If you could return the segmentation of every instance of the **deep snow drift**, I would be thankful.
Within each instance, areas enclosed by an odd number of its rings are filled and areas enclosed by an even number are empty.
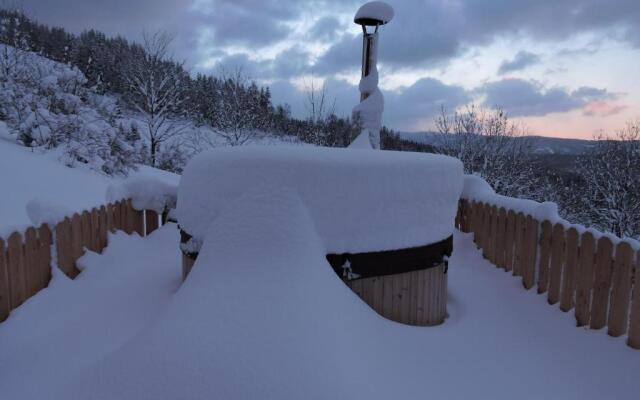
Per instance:
[[[385,151],[319,148],[246,147],[220,149],[201,154],[193,159],[184,171],[178,192],[178,220],[184,230],[198,239],[203,238],[212,222],[250,188],[267,184],[295,190],[309,210],[326,253],[361,252],[397,249],[434,243],[450,236],[453,232],[458,200],[462,189],[462,165],[459,160],[441,155]]]
[[[199,264],[174,296],[180,273],[176,226],[168,225],[147,239],[121,236],[104,256],[87,256],[86,269],[76,281],[54,286],[31,299],[0,326],[0,386],[4,398],[15,400],[118,399],[215,399],[349,398],[523,399],[581,399],[632,398],[640,389],[638,353],[624,345],[624,339],[576,328],[573,315],[552,310],[543,295],[523,291],[520,282],[482,259],[468,235],[456,233],[449,271],[449,319],[440,327],[410,327],[392,323],[377,316],[336,278],[328,265],[310,259],[306,264],[295,257],[319,255],[304,211],[294,197],[279,195],[284,207],[262,206],[253,214],[244,202],[221,218],[221,230],[213,233],[200,256],[215,264]],[[259,212],[265,229],[281,219],[283,213],[297,215],[299,223],[286,223],[282,230],[255,230],[251,219]],[[252,196],[265,205],[264,193]]]

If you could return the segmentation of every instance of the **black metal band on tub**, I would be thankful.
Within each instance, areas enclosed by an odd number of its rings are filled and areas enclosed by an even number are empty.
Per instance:
[[[181,229],[179,225],[178,225],[180,232],[180,243],[183,244],[187,243],[192,237],[193,236]],[[199,253],[197,252],[187,252],[183,251],[183,254],[187,257],[194,261],[195,261]]]
[[[443,240],[432,244],[417,247],[386,251],[359,253],[328,254],[326,258],[338,276],[347,280],[353,280],[371,277],[391,275],[436,267],[444,263],[446,272],[448,265],[447,261],[453,251],[453,235]]]

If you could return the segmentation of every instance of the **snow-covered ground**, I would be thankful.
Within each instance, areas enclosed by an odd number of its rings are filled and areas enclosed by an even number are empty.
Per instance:
[[[457,233],[449,271],[449,317],[442,327],[406,327],[378,317],[336,278],[329,266],[319,262],[282,264],[276,272],[267,270],[273,263],[243,264],[265,248],[221,248],[235,240],[242,227],[220,236],[221,242],[200,254],[210,260],[228,261],[235,256],[245,270],[231,269],[228,264],[196,266],[188,283],[178,289],[180,269],[176,226],[167,225],[147,239],[117,234],[104,254],[84,256],[85,271],[73,282],[57,276],[52,285],[25,303],[0,328],[0,388],[5,399],[131,398],[210,398],[326,398],[549,399],[584,399],[631,398],[640,391],[640,356],[618,339],[608,337],[604,331],[596,332],[575,328],[573,316],[551,308],[535,291],[524,292],[519,281],[488,263],[475,248],[470,235]],[[287,226],[275,241],[282,243],[295,232],[305,239],[310,232]],[[271,250],[267,255],[277,261],[291,261],[301,254]],[[245,244],[256,244],[263,236],[257,233],[247,238]],[[313,245],[296,241],[295,247],[304,246],[313,253]],[[226,222],[240,221],[231,215]]]
[[[59,155],[54,151],[43,152],[37,149],[32,149],[19,145],[9,138],[0,136],[0,169],[1,173],[0,186],[0,237],[5,237],[14,231],[21,231],[34,224],[29,217],[26,206],[31,202],[48,205],[53,209],[63,210],[68,215],[106,203],[107,188],[118,180],[98,173],[88,168],[69,168],[58,160]],[[132,172],[130,176],[141,176],[154,177],[176,185],[179,177],[174,174],[152,168],[142,166],[136,171]]]

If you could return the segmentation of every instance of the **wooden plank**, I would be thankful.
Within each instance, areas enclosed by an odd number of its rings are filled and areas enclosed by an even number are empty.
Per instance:
[[[151,210],[147,210],[145,211],[146,215],[146,235],[148,235],[157,229],[158,229],[158,215],[155,211]]]
[[[5,248],[5,244],[4,240],[0,237],[0,322],[4,321],[8,317],[11,310],[10,301],[10,285],[7,267],[7,264]]]
[[[535,284],[536,261],[537,257],[538,229],[539,222],[529,215],[526,219],[525,245],[526,251],[526,257],[523,264],[523,274],[522,281],[525,289],[531,289]]]
[[[395,321],[399,321],[401,317],[402,293],[402,276],[398,274],[392,276],[393,284],[393,297],[392,308],[393,306],[392,319]]]
[[[488,258],[488,254],[490,246],[491,240],[491,207],[489,204],[485,204],[484,207],[482,232],[482,241],[480,244],[481,250],[482,248],[482,253],[485,258]]]
[[[483,239],[484,213],[485,211],[483,202],[478,202],[474,204],[476,208],[475,215],[475,222],[474,241],[477,248],[480,248]]]
[[[634,259],[634,252],[629,243],[622,242],[617,245],[615,253],[614,268],[612,278],[610,304],[608,323],[608,335],[616,337],[621,336],[627,332],[631,286],[631,282]]]
[[[425,320],[424,316],[425,308],[425,295],[424,276],[427,270],[418,270],[415,279],[417,281],[417,285],[416,289],[418,293],[417,301],[416,316],[416,325],[425,325]]]
[[[114,203],[109,203],[111,204],[107,204],[106,208],[107,224],[107,228],[109,232],[113,233],[117,230],[116,225],[117,225],[116,218],[116,207]]]
[[[505,231],[505,269],[508,273],[513,270],[514,260],[515,234],[515,230],[516,214],[510,209],[507,213],[507,221]]]
[[[81,216],[76,213],[72,216],[71,221],[71,236],[71,256],[73,264],[73,267],[68,275],[72,280],[80,273],[76,266],[76,261],[84,254],[83,243],[83,237],[82,220]]]
[[[401,274],[402,280],[402,284],[401,288],[402,294],[401,305],[400,314],[401,312],[401,317],[400,321],[403,323],[408,323],[409,319],[410,307],[411,302],[410,289],[410,277],[408,273]]]
[[[40,290],[39,285],[40,280],[38,263],[39,253],[37,233],[34,227],[30,227],[25,231],[24,238],[23,252],[24,260],[25,292],[25,300],[36,294]]]
[[[82,230],[81,241],[82,247],[91,250],[94,248],[93,244],[94,240],[93,239],[93,235],[91,223],[91,214],[87,211],[83,211],[80,216],[81,224],[81,232]]]
[[[576,278],[579,253],[578,255],[579,232],[574,228],[570,228],[566,234],[565,259],[565,264],[562,282],[561,291],[560,309],[566,313],[574,307],[574,298],[576,286]]]
[[[516,216],[515,229],[514,236],[515,240],[514,247],[514,252],[513,275],[516,276],[522,276],[522,267],[523,261],[526,256],[525,241],[526,223],[526,219],[523,213],[519,212]]]
[[[40,281],[39,284],[39,290],[48,286],[48,284],[51,278],[51,253],[52,237],[50,227],[46,224],[42,224],[38,230],[39,244],[39,254],[38,261]]]
[[[550,274],[549,278],[548,299],[548,304],[556,304],[560,298],[561,284],[564,261],[565,245],[565,236],[564,227],[559,223],[554,225],[552,232],[551,247]]]
[[[412,271],[407,273],[409,280],[409,295],[410,299],[409,306],[409,312],[408,323],[414,326],[417,322],[417,318],[418,296],[417,287],[418,271]]]
[[[593,276],[595,256],[595,240],[593,236],[590,232],[584,232],[581,236],[577,275],[576,278],[576,295],[575,316],[578,327],[588,325],[590,319],[591,297],[593,282]]]
[[[498,212],[497,227],[497,233],[496,246],[494,247],[494,251],[496,259],[496,265],[502,269],[506,269],[505,252],[506,229],[507,217],[507,213],[505,208],[501,207]]]
[[[108,237],[109,227],[108,218],[109,220],[108,213],[108,208],[105,206],[101,206],[98,213],[98,230],[100,253],[105,249],[108,244]]]
[[[92,246],[91,250],[97,253],[101,253],[103,249],[101,233],[100,220],[100,212],[98,208],[93,208],[90,213],[91,224],[92,240]]]
[[[496,248],[498,245],[497,235],[498,229],[498,208],[495,206],[490,206],[490,230],[488,247],[487,252],[488,256],[488,260],[495,265],[496,263],[496,255],[497,253]]]
[[[598,241],[594,277],[591,311],[590,326],[593,329],[601,329],[606,325],[611,283],[612,261],[613,244],[609,238],[603,236]]]
[[[629,330],[627,344],[634,349],[640,349],[640,252],[638,252],[636,259],[634,270],[632,274],[633,280],[632,298],[631,302],[630,311]]]
[[[121,219],[121,213],[122,209],[120,201],[113,203],[113,226],[114,230],[122,230]]]
[[[382,277],[375,277],[373,280],[373,297],[372,304],[375,311],[382,315],[383,303],[383,286]]]
[[[55,228],[56,240],[57,263],[60,270],[70,277],[73,275],[74,265],[71,231],[71,221],[69,218],[65,218],[62,222],[58,223]]]
[[[382,278],[383,286],[383,300],[382,315],[387,318],[392,319],[393,313],[393,276],[385,276]]]
[[[133,217],[132,215],[133,220],[134,232],[136,232],[140,237],[144,236],[144,212],[139,210],[133,210]]]
[[[544,293],[548,290],[550,270],[549,270],[551,255],[551,247],[552,225],[547,219],[542,224],[542,230],[539,243],[540,253],[538,271],[538,293]]]
[[[21,305],[26,299],[26,295],[27,291],[25,274],[23,248],[22,241],[22,237],[19,233],[15,232],[9,236],[7,243],[7,268],[9,280],[10,294],[10,306],[12,310]]]

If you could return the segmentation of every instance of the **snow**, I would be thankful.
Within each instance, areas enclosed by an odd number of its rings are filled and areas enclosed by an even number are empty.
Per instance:
[[[127,179],[122,182],[115,183],[109,186],[107,190],[107,201],[114,202],[123,199],[132,199],[132,205],[135,210],[153,210],[160,213],[175,207],[177,198],[177,184],[170,184],[154,176],[136,176]]]
[[[167,225],[143,240],[136,235],[128,236],[121,232],[109,236],[109,245],[101,255],[88,251],[79,261],[83,272],[74,280],[69,280],[62,272],[55,273],[50,285],[11,313],[9,319],[0,324],[0,386],[2,399],[57,399],[51,392],[54,387],[71,383],[88,367],[97,360],[116,350],[161,314],[180,284],[180,255],[176,248],[179,237],[174,225]]]
[[[0,386],[4,397],[14,400],[121,399],[301,399],[329,398],[406,399],[429,397],[440,399],[535,399],[544,398],[579,399],[632,398],[640,389],[638,352],[624,345],[624,338],[611,338],[605,332],[576,328],[573,314],[560,312],[547,304],[546,296],[523,290],[520,282],[484,260],[468,234],[456,233],[449,271],[449,318],[442,326],[421,328],[399,325],[377,316],[338,280],[326,262],[311,217],[299,196],[276,187],[261,187],[243,196],[216,221],[220,229],[212,229],[190,276],[174,295],[179,279],[179,255],[175,225],[167,225],[147,239],[117,234],[104,255],[89,254],[83,260],[87,267],[75,281],[58,281],[28,301],[0,326]]]
[[[457,160],[446,156],[418,153],[299,147],[245,147],[217,149],[197,156],[186,166],[178,191],[177,217],[182,229],[198,239],[203,239],[213,221],[248,190],[263,185],[273,185],[285,190],[295,190],[309,210],[323,244],[326,253],[359,252],[396,249],[424,245],[439,241],[453,234],[457,204],[462,188],[462,164]]]
[[[372,19],[382,21],[383,23],[387,23],[391,21],[394,16],[394,12],[393,8],[389,5],[383,2],[379,1],[373,1],[365,4],[359,8],[353,20],[364,19]]]
[[[55,152],[43,152],[37,149],[26,148],[11,141],[0,138],[0,171],[2,171],[2,194],[0,198],[0,236],[5,238],[15,231],[23,232],[28,226],[36,226],[40,223],[45,222],[53,224],[76,212],[90,209],[107,203],[106,195],[108,186],[120,180],[100,174],[88,168],[70,168],[60,163]],[[174,174],[148,167],[140,166],[138,170],[131,173],[131,177],[151,177],[176,186],[179,177]]]

